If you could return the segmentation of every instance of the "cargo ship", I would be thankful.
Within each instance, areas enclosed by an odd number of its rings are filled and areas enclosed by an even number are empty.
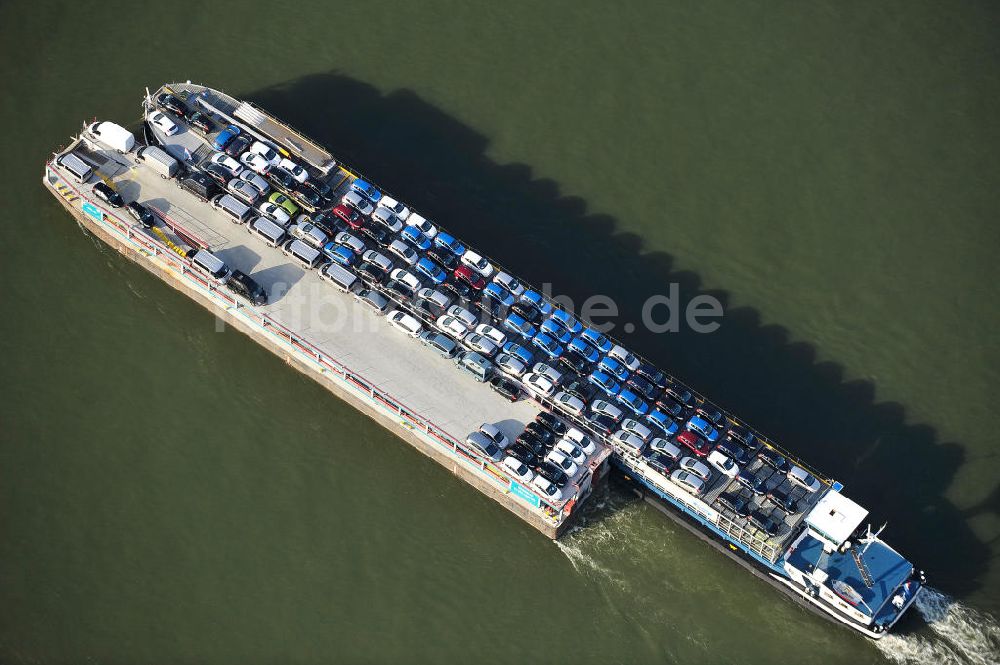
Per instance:
[[[94,119],[46,162],[43,184],[85,229],[284,359],[549,537],[560,538],[610,471],[674,519],[804,605],[873,639],[884,636],[908,609],[926,583],[926,576],[871,529],[868,511],[842,493],[843,485],[823,475],[682,382],[559,306],[486,253],[469,245],[303,134],[254,105],[207,86],[187,82],[166,84],[142,98],[142,119],[129,127]]]

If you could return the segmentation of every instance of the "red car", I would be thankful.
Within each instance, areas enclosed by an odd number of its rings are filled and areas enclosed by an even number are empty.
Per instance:
[[[696,455],[702,457],[706,456],[711,451],[711,445],[702,438],[693,432],[689,431],[684,431],[676,436],[675,441],[691,450]]]
[[[467,266],[463,265],[455,269],[453,274],[456,279],[467,284],[474,289],[481,290],[485,288],[486,284],[485,279],[478,273]]]
[[[364,221],[363,216],[355,209],[342,204],[339,204],[332,209],[332,213],[345,222],[351,229],[357,229],[364,225]]]

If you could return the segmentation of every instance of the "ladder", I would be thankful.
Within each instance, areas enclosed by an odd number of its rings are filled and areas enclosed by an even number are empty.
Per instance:
[[[267,117],[261,112],[246,102],[242,102],[233,112],[233,116],[246,122],[250,125],[259,128],[265,124]]]
[[[873,588],[874,582],[860,554],[853,545],[850,549],[851,554],[861,574],[863,580],[867,588]]]

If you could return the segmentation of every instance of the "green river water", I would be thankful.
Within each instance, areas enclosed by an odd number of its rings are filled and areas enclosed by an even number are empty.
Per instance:
[[[307,2],[291,3],[99,3],[0,3],[2,251],[0,340],[0,663],[761,663],[996,662],[1000,643],[1000,493],[997,437],[1000,211],[1000,20],[994,3],[871,3]],[[929,573],[935,592],[878,646],[807,612],[654,511],[613,488],[589,510],[583,528],[555,545],[240,334],[217,332],[210,314],[84,233],[40,184],[43,161],[89,118],[136,121],[144,87],[188,78],[258,102],[531,281],[570,295],[609,294],[629,323],[647,297],[677,283],[684,298],[712,293],[726,308],[717,333],[614,333],[834,477],[888,527],[883,536]]]

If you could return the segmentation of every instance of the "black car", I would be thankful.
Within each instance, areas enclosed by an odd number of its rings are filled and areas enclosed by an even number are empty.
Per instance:
[[[665,373],[650,363],[642,362],[634,373],[640,376],[647,381],[661,390],[668,384],[669,380]]]
[[[769,536],[776,536],[780,530],[781,522],[770,515],[757,510],[752,512],[748,518],[748,522],[752,525],[764,532]]]
[[[686,388],[678,384],[672,384],[667,386],[664,390],[665,394],[675,399],[687,408],[691,408],[696,404],[696,400],[692,392]]]
[[[566,362],[573,372],[582,376],[590,374],[593,368],[593,363],[571,348],[559,359]]]
[[[325,233],[330,237],[334,236],[338,233],[346,229],[346,224],[339,218],[325,211],[323,211],[310,216],[312,223]]]
[[[731,511],[740,517],[746,517],[750,514],[751,508],[751,503],[750,499],[740,494],[731,492],[727,492],[719,495],[717,501],[723,507]]]
[[[104,182],[99,180],[93,187],[94,194],[99,198],[107,203],[114,208],[119,208],[124,205],[124,201],[119,193],[113,188]]]
[[[311,178],[300,185],[302,187],[311,191],[326,203],[331,203],[333,200],[333,192],[329,184],[324,181],[317,179]]]
[[[653,384],[640,376],[634,374],[628,378],[626,383],[635,392],[639,394],[649,401],[655,400],[658,395],[659,391]]]
[[[405,303],[409,303],[413,296],[413,291],[406,285],[396,280],[390,280],[385,289],[388,296]]]
[[[388,273],[379,266],[370,262],[364,261],[356,266],[355,270],[361,278],[367,282],[380,285],[384,283]]]
[[[785,473],[790,470],[791,466],[787,459],[775,451],[768,449],[763,449],[758,452],[758,456],[761,462],[780,472]]]
[[[598,387],[586,380],[576,379],[578,380],[572,380],[564,385],[562,389],[566,392],[570,393],[578,397],[585,402],[589,402],[599,391]]]
[[[270,181],[272,185],[279,189],[286,191],[290,191],[294,189],[297,183],[294,177],[286,170],[280,167],[274,166],[268,168],[263,175]]]
[[[489,384],[492,389],[499,394],[512,402],[517,401],[521,395],[521,391],[519,385],[515,382],[499,374],[497,374],[490,379]]]
[[[177,179],[177,185],[183,189],[206,201],[216,194],[218,190],[216,183],[205,172],[193,172],[189,176]]]
[[[568,354],[549,362],[548,360],[548,364],[553,365],[555,369],[563,375],[571,377],[575,375],[584,375],[589,374],[588,366],[577,357]]]
[[[456,298],[461,299],[466,299],[472,294],[472,290],[468,285],[463,282],[458,282],[453,280],[449,280],[437,287],[446,291]]]
[[[780,485],[767,492],[767,498],[775,504],[787,514],[793,514],[798,512],[798,501],[787,488],[786,490]]]
[[[380,246],[385,246],[391,242],[392,238],[392,234],[383,226],[371,224],[366,224],[355,230],[357,233],[364,236],[375,243]]]
[[[604,435],[609,435],[617,429],[617,423],[613,418],[590,411],[587,411],[585,418],[589,425],[595,430]]]
[[[477,305],[478,308],[482,313],[486,320],[493,318],[500,319],[504,319],[503,307],[502,303],[491,298],[483,298]]]
[[[152,228],[156,222],[156,218],[153,213],[149,211],[146,207],[136,202],[127,203],[127,212],[145,228]]]
[[[168,93],[163,93],[157,97],[157,104],[164,109],[173,113],[181,117],[186,117],[187,113],[187,107],[180,99],[173,95]]]
[[[728,436],[744,445],[752,450],[755,450],[757,446],[757,441],[755,435],[745,427],[738,425],[734,425],[729,429]]]
[[[538,324],[542,318],[541,312],[535,306],[523,301],[519,301],[510,306],[510,311],[517,314],[526,320],[533,324]]]
[[[568,478],[563,470],[556,465],[550,462],[542,462],[535,469],[538,474],[555,485],[560,488],[565,487],[568,482]]]
[[[215,130],[215,125],[208,115],[200,111],[196,111],[187,116],[187,122],[192,126],[205,134],[210,133]]]
[[[250,138],[241,135],[233,138],[227,144],[225,148],[225,153],[231,157],[237,158],[247,150],[248,150],[252,142]]]
[[[752,461],[753,454],[739,443],[728,438],[721,441],[717,446],[717,450],[730,457],[738,464],[742,466],[747,464]]]
[[[433,248],[428,250],[425,254],[426,257],[445,267],[449,272],[454,270],[459,264],[459,259],[452,253],[437,248]]]
[[[535,422],[543,426],[557,436],[562,436],[567,432],[567,427],[564,422],[550,412],[544,411],[538,414],[535,419]]]
[[[433,321],[443,315],[446,311],[437,304],[421,298],[418,298],[412,303],[416,314],[425,316]]]
[[[697,407],[696,412],[717,427],[724,425],[725,418],[721,410],[709,403],[705,403]]]
[[[231,291],[245,298],[255,305],[259,306],[267,303],[267,293],[257,282],[244,273],[238,270],[233,270],[231,275],[226,285]]]
[[[680,418],[684,415],[685,409],[678,401],[669,395],[663,393],[656,401],[657,408],[675,418]]]
[[[546,447],[551,447],[555,442],[555,435],[552,431],[542,424],[538,422],[531,422],[526,425],[525,432],[526,434],[530,434],[539,440]]]
[[[540,458],[545,454],[546,449],[545,445],[540,439],[529,432],[523,432],[516,438],[515,442],[527,447],[534,454]]]
[[[322,206],[323,202],[320,196],[315,192],[310,189],[297,185],[288,192],[289,196],[309,211],[313,211]]]
[[[515,442],[506,448],[506,452],[517,460],[530,467],[536,465],[539,460],[536,454],[523,443],[519,442]]]
[[[665,476],[669,474],[673,469],[674,465],[674,460],[665,454],[654,452],[646,458],[647,463],[661,474]]]
[[[213,162],[209,162],[203,166],[203,172],[209,176],[213,180],[224,188],[232,178],[230,171],[221,165]]]
[[[736,477],[736,479],[740,484],[753,492],[754,494],[761,495],[765,493],[765,481],[748,469],[740,469]]]

